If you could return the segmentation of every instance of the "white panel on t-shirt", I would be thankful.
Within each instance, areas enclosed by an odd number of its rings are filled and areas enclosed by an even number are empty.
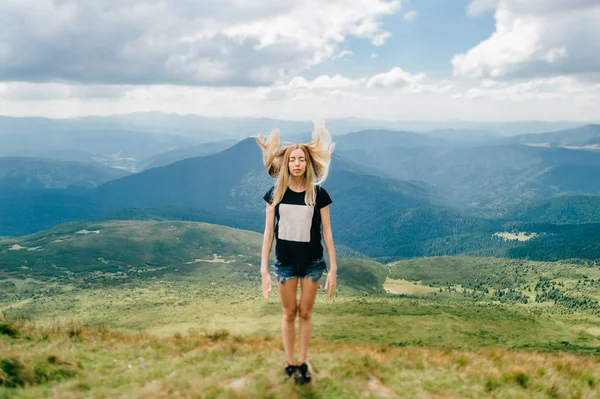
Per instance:
[[[283,240],[301,242],[310,242],[312,221],[314,210],[314,208],[304,205],[296,205],[280,203],[279,206],[279,216],[278,237]]]

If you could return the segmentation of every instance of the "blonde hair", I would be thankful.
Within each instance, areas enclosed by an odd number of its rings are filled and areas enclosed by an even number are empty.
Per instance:
[[[290,176],[288,164],[291,152],[296,149],[302,149],[307,162],[305,176],[305,201],[306,205],[314,207],[316,202],[316,186],[321,185],[328,177],[332,154],[335,147],[331,135],[322,123],[315,122],[310,142],[306,144],[280,143],[280,133],[278,129],[273,130],[268,137],[253,136],[263,151],[263,162],[266,170],[276,181],[272,195],[271,207],[274,207],[281,202],[289,183]]]

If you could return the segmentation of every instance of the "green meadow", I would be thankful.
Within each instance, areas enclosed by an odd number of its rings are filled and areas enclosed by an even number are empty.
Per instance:
[[[600,271],[594,261],[537,262],[514,259],[462,257],[421,258],[386,264],[363,259],[343,258],[339,260],[338,291],[331,299],[320,289],[313,314],[313,341],[309,356],[316,380],[306,388],[282,380],[283,353],[279,336],[281,309],[276,286],[267,304],[263,301],[258,274],[261,234],[199,223],[169,222],[69,223],[28,237],[0,239],[0,384],[0,397],[128,397],[224,397],[403,397],[591,398],[600,396],[600,314],[598,306]]]

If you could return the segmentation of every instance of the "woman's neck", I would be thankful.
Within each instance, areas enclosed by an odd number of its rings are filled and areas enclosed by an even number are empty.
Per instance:
[[[290,179],[288,183],[288,187],[293,191],[300,192],[305,190],[306,186],[304,177],[298,177],[290,176]]]

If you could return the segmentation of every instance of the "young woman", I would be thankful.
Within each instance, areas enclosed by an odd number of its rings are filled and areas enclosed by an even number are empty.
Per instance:
[[[260,137],[254,137],[262,149],[264,165],[270,175],[276,179],[276,183],[263,197],[266,201],[266,217],[261,262],[262,290],[266,302],[272,287],[272,283],[268,268],[273,239],[276,238],[276,258],[274,268],[283,310],[281,329],[287,364],[284,370],[287,379],[295,375],[295,381],[300,384],[310,383],[311,377],[306,361],[311,328],[311,315],[320,279],[327,266],[323,257],[323,249],[321,243],[321,229],[330,264],[325,285],[329,297],[333,296],[336,286],[337,265],[330,221],[329,205],[332,201],[328,193],[321,185],[327,178],[334,146],[329,133],[323,126],[316,125],[309,144],[280,144],[278,130],[273,131],[266,140]],[[294,363],[295,322],[297,313],[299,317],[299,347],[298,362]],[[300,298],[297,302],[298,283],[300,287]]]

